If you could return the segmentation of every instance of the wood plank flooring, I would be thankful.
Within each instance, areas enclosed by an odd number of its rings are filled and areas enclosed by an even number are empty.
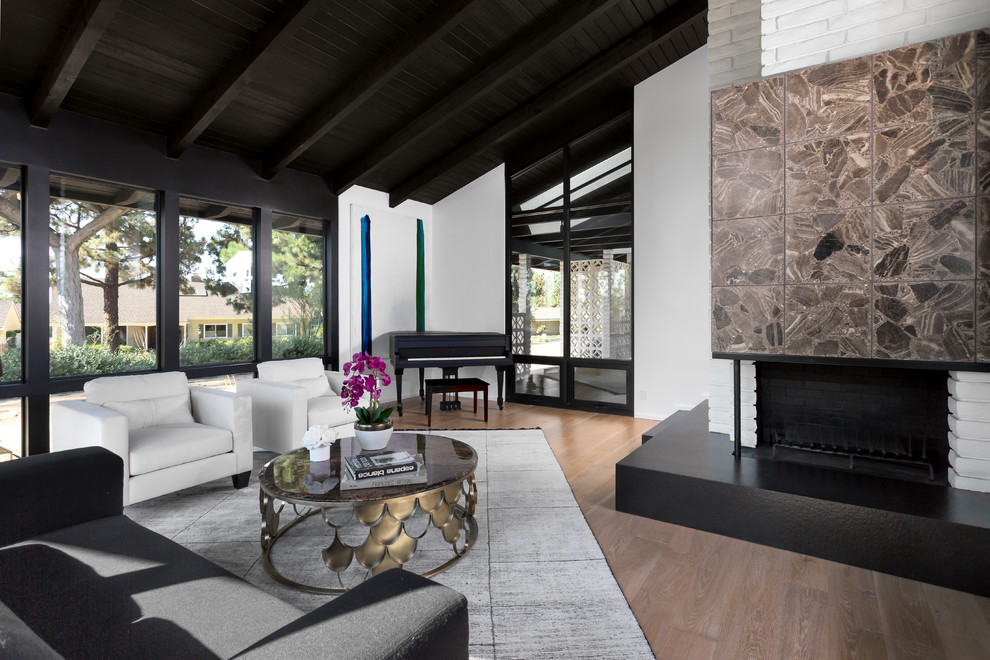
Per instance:
[[[756,658],[859,659],[990,659],[990,599],[618,512],[614,508],[614,464],[640,445],[642,433],[657,424],[651,420],[506,403],[504,410],[490,409],[488,428],[542,428],[625,596],[658,658],[699,660]],[[487,428],[484,421],[467,407],[461,411],[434,411],[433,429]],[[419,398],[404,399],[404,417],[393,417],[400,429],[426,429],[426,418]]]

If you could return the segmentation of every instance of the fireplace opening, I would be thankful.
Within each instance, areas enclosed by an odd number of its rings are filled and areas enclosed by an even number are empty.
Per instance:
[[[806,463],[834,469],[852,470],[898,479],[945,485],[948,464],[947,417],[947,372],[938,370],[760,362],[756,364],[757,385],[757,457]]]

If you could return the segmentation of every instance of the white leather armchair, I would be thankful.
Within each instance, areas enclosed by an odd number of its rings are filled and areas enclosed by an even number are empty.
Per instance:
[[[272,361],[258,364],[258,378],[237,380],[237,392],[251,396],[255,445],[282,454],[302,446],[302,437],[310,426],[322,424],[330,425],[342,435],[353,434],[353,424],[358,419],[352,411],[344,408],[340,393],[344,378],[341,372],[325,371],[321,358],[301,358],[288,360]]]
[[[51,408],[51,450],[56,451],[87,446],[102,446],[116,453],[124,462],[124,506],[230,475],[236,488],[247,487],[252,467],[251,399],[247,396],[203,387],[190,387],[184,373],[176,372],[155,374],[97,378],[84,384],[85,401],[56,402]]]

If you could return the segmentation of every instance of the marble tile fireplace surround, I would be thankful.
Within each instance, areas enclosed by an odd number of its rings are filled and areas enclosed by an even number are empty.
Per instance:
[[[957,487],[990,491],[990,31],[985,29],[786,74],[712,92],[712,354],[710,430],[733,433],[732,359],[740,359],[741,428],[744,444],[756,444],[756,360],[771,360],[832,367],[939,370],[945,384],[942,415],[949,481]]]

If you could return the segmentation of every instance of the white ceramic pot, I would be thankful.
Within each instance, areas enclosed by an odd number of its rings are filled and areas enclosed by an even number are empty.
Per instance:
[[[386,447],[388,443],[393,430],[393,422],[390,420],[380,424],[370,425],[354,424],[354,431],[355,437],[363,450],[380,450]]]
[[[323,446],[309,450],[309,458],[311,463],[316,463],[330,460],[330,446]]]

